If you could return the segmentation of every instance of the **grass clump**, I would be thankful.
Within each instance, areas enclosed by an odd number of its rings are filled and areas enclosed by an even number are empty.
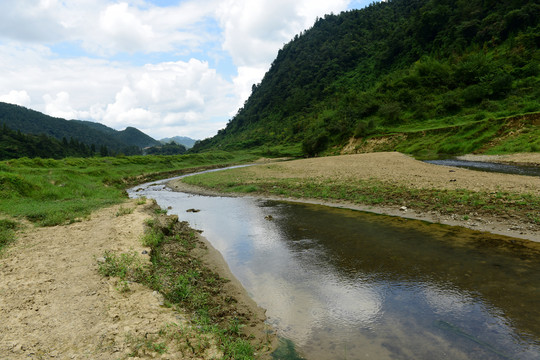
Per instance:
[[[107,251],[101,259],[98,266],[98,270],[101,275],[108,277],[116,277],[123,281],[136,281],[140,282],[144,280],[147,273],[147,267],[144,266],[141,257],[135,252],[117,254],[113,252]]]
[[[155,337],[145,339],[133,337],[129,341],[131,345],[131,356],[138,356],[146,351],[161,354],[173,348],[180,349],[183,354],[187,353],[206,358],[241,359],[256,359],[255,350],[261,350],[264,345],[252,342],[252,338],[243,331],[256,321],[247,310],[238,311],[237,301],[224,291],[224,286],[228,281],[209,269],[199,257],[205,246],[199,239],[195,230],[191,229],[186,222],[178,222],[177,216],[168,216],[152,210],[153,218],[145,222],[147,228],[142,240],[144,246],[150,246],[150,263],[146,266],[136,252],[116,254],[107,251],[100,260],[99,271],[103,276],[115,277],[119,279],[118,291],[129,291],[129,282],[139,282],[161,293],[164,298],[164,305],[175,308],[179,311],[190,314],[186,325],[169,324]]]
[[[132,214],[134,212],[134,208],[124,208],[122,205],[118,210],[115,215],[117,217]]]
[[[8,245],[15,240],[15,231],[18,227],[17,222],[11,220],[5,219],[0,219],[0,253]]]

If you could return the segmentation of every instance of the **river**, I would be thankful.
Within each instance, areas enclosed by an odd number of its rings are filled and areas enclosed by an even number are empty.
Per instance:
[[[270,201],[247,198],[201,196],[171,191],[162,182],[138,187],[130,192],[130,196],[144,196],[155,199],[161,207],[189,222],[192,227],[203,230],[203,234],[224,257],[233,273],[259,305],[267,310],[268,322],[274,326],[280,337],[292,341],[301,357],[309,359],[540,359],[540,258],[519,247],[500,246],[502,237],[461,228],[315,205]],[[185,212],[195,207],[199,212]]]

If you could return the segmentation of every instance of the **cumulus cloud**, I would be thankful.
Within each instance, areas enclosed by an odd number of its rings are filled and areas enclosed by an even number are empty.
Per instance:
[[[9,103],[22,106],[27,106],[31,103],[31,99],[27,92],[23,90],[23,91],[12,90],[8,93],[3,95],[0,95],[0,101],[3,102]]]
[[[133,125],[155,137],[177,135],[186,135],[199,138],[210,136],[223,126],[249,96],[253,84],[259,83],[280,48],[296,34],[312,25],[317,16],[346,9],[348,0],[300,0],[292,2],[287,0],[181,0],[170,6],[159,6],[152,0],[19,0],[0,2],[0,67],[3,73],[0,79],[0,101],[15,103],[59,117],[98,121],[118,129]],[[222,58],[235,66],[219,66]]]
[[[145,66],[129,76],[129,80],[115,96],[115,101],[106,107],[102,119],[105,124],[116,128],[131,125],[153,134],[157,134],[161,137],[171,136],[170,129],[175,128],[180,130],[184,127],[189,127],[190,131],[200,137],[208,136],[207,129],[207,124],[212,124],[217,118],[221,126],[223,121],[222,116],[231,110],[230,97],[236,100],[233,86],[222,78],[215,70],[210,68],[208,62],[192,59],[187,62],[178,61]],[[201,129],[196,129],[199,124]]]
[[[220,20],[224,35],[223,47],[232,57],[239,70],[235,82],[239,87],[239,91],[242,95],[241,102],[245,101],[250,94],[252,85],[259,82],[282,46],[303,30],[312,26],[317,17],[332,12],[339,12],[346,9],[349,2],[348,0],[300,0],[292,2],[288,0],[226,0],[216,9],[216,15]]]

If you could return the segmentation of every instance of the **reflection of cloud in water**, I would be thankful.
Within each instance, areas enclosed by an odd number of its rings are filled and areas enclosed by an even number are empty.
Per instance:
[[[467,311],[471,307],[475,305],[476,301],[468,294],[462,291],[455,290],[450,288],[443,288],[434,284],[422,286],[422,291],[427,302],[434,312],[440,314],[452,313],[457,312],[462,313]]]
[[[271,323],[279,323],[279,327],[285,330],[283,335],[300,344],[307,342],[312,333],[330,323],[339,323],[346,327],[363,327],[374,321],[379,317],[382,306],[382,298],[377,292],[368,287],[357,286],[347,288],[339,285],[327,276],[321,281],[317,281],[317,276],[306,278],[306,282],[300,287],[296,284],[281,277],[276,277],[268,272],[263,275],[250,273],[243,274],[251,278],[252,291],[258,304],[267,310],[267,314]]]
[[[373,288],[362,282],[351,284],[344,283],[337,274],[331,273],[336,270],[328,266],[320,266],[323,256],[313,241],[306,239],[301,243],[311,245],[299,252],[291,251],[289,241],[275,221],[264,220],[265,212],[264,207],[261,213],[250,212],[251,218],[246,224],[250,229],[252,260],[248,263],[236,268],[236,272],[260,306],[266,309],[271,323],[279,323],[279,328],[284,329],[282,334],[300,344],[307,342],[315,330],[336,322],[346,326],[363,326],[372,322],[378,317],[382,306],[382,298]],[[273,256],[266,256],[270,252]]]

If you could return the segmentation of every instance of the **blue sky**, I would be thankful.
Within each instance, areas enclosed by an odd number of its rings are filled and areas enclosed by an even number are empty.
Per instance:
[[[373,1],[355,0],[119,0],[18,0],[0,2],[0,100],[28,107],[57,117],[95,121],[119,130],[132,125],[157,139],[179,135],[200,139],[212,136],[227,123],[249,96],[252,84],[260,82],[280,48],[302,30],[311,27],[316,17],[366,6]]]

